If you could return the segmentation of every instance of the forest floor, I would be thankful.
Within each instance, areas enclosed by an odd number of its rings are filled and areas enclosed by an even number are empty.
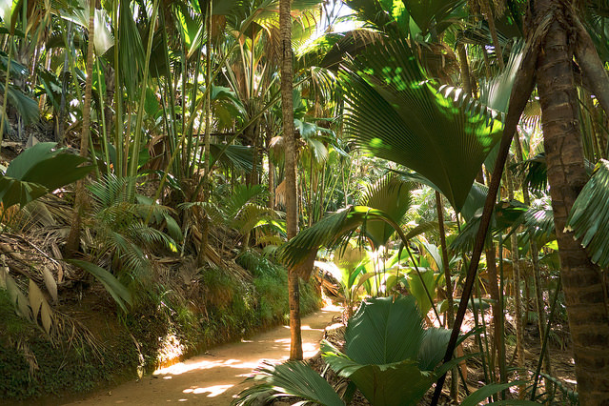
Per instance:
[[[289,356],[290,336],[289,326],[281,326],[239,342],[220,346],[212,349],[204,354],[166,368],[161,369],[136,381],[132,381],[112,389],[105,390],[69,405],[115,406],[114,405],[146,406],[176,403],[211,406],[228,406],[237,394],[249,385],[243,382],[262,361],[279,362],[286,360]],[[313,357],[319,351],[319,343],[323,336],[325,327],[333,323],[334,319],[342,313],[340,308],[330,306],[303,318],[302,326],[303,349],[305,358]]]

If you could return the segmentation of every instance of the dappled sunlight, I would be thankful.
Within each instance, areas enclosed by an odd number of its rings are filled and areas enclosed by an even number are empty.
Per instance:
[[[235,385],[230,384],[228,385],[216,385],[203,388],[197,387],[190,388],[183,391],[183,393],[188,394],[193,394],[198,395],[203,394],[207,394],[207,397],[211,397],[210,398],[218,396],[222,394]]]
[[[316,355],[318,351],[318,345],[315,343],[311,343],[303,342],[302,347],[303,351],[303,355],[304,359],[312,357]],[[288,339],[279,339],[275,340],[275,343],[282,344],[286,351],[286,355],[281,358],[283,360],[288,360],[288,354],[290,347],[291,341],[288,337]]]
[[[255,360],[245,361],[235,359],[221,360],[202,360],[197,362],[181,363],[176,364],[170,367],[159,369],[152,374],[155,376],[163,376],[164,379],[171,379],[171,376],[179,375],[190,372],[195,371],[207,370],[215,368],[224,368],[245,369],[250,370],[256,368],[261,362],[265,360],[264,358]]]

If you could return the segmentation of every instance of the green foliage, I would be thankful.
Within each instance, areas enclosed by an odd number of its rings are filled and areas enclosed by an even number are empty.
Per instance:
[[[373,405],[415,405],[431,386],[437,377],[432,372],[440,361],[448,343],[449,333],[425,331],[422,326],[422,321],[413,296],[397,297],[377,298],[364,301],[354,316],[349,320],[345,336],[345,354],[340,353],[328,343],[323,344],[324,359],[338,374],[351,379]],[[406,380],[409,384],[403,385]]]
[[[451,332],[437,329],[423,330],[421,317],[412,297],[374,298],[365,301],[349,321],[345,335],[345,355],[327,342],[322,343],[323,356],[328,365],[341,376],[351,379],[372,405],[415,405],[431,386],[437,377],[433,372],[443,357]],[[304,364],[289,362],[276,367],[265,366],[253,380],[260,381],[257,385],[243,392],[234,405],[249,405],[255,399],[262,400],[266,398],[286,395],[299,396],[309,401],[323,405],[341,405],[341,401],[327,383],[323,383],[320,377]],[[451,363],[442,367],[442,372],[449,366],[457,363]]]
[[[375,155],[409,167],[428,179],[443,193],[457,211],[461,210],[481,165],[497,141],[500,133],[500,126],[489,124],[483,116],[474,116],[442,95],[425,76],[414,55],[405,41],[394,41],[382,46],[370,47],[362,54],[343,69],[340,75],[349,105],[348,113],[345,119],[349,135],[356,143],[369,150]]]
[[[138,288],[149,283],[151,278],[152,268],[146,254],[160,248],[175,252],[177,251],[177,243],[168,235],[153,226],[155,222],[167,225],[169,230],[177,237],[181,237],[181,232],[177,230],[170,214],[172,210],[167,207],[156,204],[148,199],[137,199],[135,203],[129,202],[127,192],[128,179],[116,177],[112,175],[89,186],[93,199],[93,217],[91,221],[97,244],[93,251],[99,259],[108,254],[112,258],[111,271],[123,285],[130,289],[136,299],[146,292]],[[151,221],[146,222],[149,216]]]
[[[253,283],[255,288],[256,302],[256,316],[264,327],[279,322],[284,322],[288,320],[289,312],[289,304],[287,292],[287,269],[252,251],[243,251],[236,261],[250,271],[254,277]],[[301,280],[299,288],[300,292],[300,309],[302,314],[308,314],[318,309],[321,303],[318,288],[314,285],[314,281],[305,282]]]
[[[127,311],[127,304],[132,305],[132,298],[131,294],[126,287],[119,282],[110,272],[89,262],[78,260],[68,260],[67,262],[71,263],[77,266],[91,274],[102,283],[106,290],[113,298],[123,311]]]
[[[391,225],[395,229],[400,228],[385,213],[379,210],[364,206],[351,206],[334,213],[327,215],[314,225],[300,232],[297,236],[281,247],[279,254],[280,259],[288,266],[294,266],[303,262],[312,252],[316,252],[322,247],[332,248],[337,246],[346,244],[354,233],[357,228],[362,227],[364,236],[366,227],[369,221],[382,221]]]
[[[581,241],[581,245],[586,248],[590,255],[590,260],[603,268],[609,266],[609,247],[606,242],[609,238],[609,210],[607,210],[607,203],[609,200],[609,161],[602,159],[597,165],[591,178],[581,191],[572,207],[567,223],[567,227],[573,231],[577,239]]]
[[[400,179],[397,175],[389,174],[382,178],[376,183],[369,186],[366,192],[360,200],[360,205],[369,207],[383,211],[395,224],[401,224],[404,217],[411,205],[411,200],[410,192],[413,188],[415,184]],[[368,222],[366,229],[366,234],[371,240],[376,249],[387,244],[388,241],[396,230],[389,224],[380,220]]]
[[[250,380],[257,384],[247,389],[241,393],[239,398],[232,402],[231,405],[238,406],[246,406],[259,404],[261,398],[268,397],[268,393],[282,389],[278,393],[269,397],[289,396],[305,399],[304,403],[298,404],[319,404],[329,406],[345,406],[343,402],[330,384],[304,362],[292,362],[278,365],[265,364],[256,370],[256,375]]]
[[[22,207],[28,203],[56,189],[73,182],[85,176],[94,167],[90,166],[78,166],[86,160],[78,156],[68,153],[63,149],[55,149],[56,143],[39,143],[26,150],[10,163],[4,175],[0,175],[0,198],[5,209],[13,205],[18,204]]]

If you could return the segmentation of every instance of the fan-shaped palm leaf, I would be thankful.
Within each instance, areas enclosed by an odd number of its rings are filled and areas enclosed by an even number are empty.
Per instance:
[[[402,361],[406,359],[416,360],[423,339],[424,331],[422,327],[422,319],[416,306],[414,296],[401,296],[395,300],[391,297],[374,298],[363,301],[356,313],[349,320],[345,335],[346,346],[345,351],[347,356],[361,364],[389,364]]]
[[[383,47],[370,48],[358,58],[343,68],[340,74],[349,104],[345,121],[351,138],[360,145],[372,151],[375,155],[401,164],[422,174],[440,189],[457,211],[461,210],[482,163],[499,138],[499,125],[490,127],[483,116],[473,117],[461,107],[444,97],[426,78],[405,41],[397,41]]]
[[[403,218],[410,207],[412,201],[410,193],[413,187],[412,183],[403,180],[393,174],[389,174],[380,179],[379,181],[369,187],[360,200],[360,205],[370,207],[381,210],[386,214],[397,224],[401,224]],[[372,221],[367,224],[366,230],[366,234],[371,240],[376,250],[386,244],[390,237],[395,233],[395,229],[384,221]]]
[[[237,406],[243,406],[256,405],[276,397],[298,397],[306,400],[299,405],[310,403],[326,406],[345,406],[343,402],[330,384],[304,362],[289,362],[276,366],[266,363],[256,370],[257,374],[248,380],[264,382],[242,391],[239,398],[230,404]]]
[[[580,193],[573,206],[566,226],[573,230],[576,238],[580,240],[582,246],[586,248],[590,255],[590,259],[595,263],[604,268],[609,265],[609,247],[607,243],[609,237],[609,161],[603,159],[597,164],[592,176]]]

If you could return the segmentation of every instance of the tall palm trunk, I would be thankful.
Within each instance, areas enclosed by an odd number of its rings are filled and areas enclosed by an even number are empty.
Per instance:
[[[293,238],[298,232],[297,196],[296,183],[296,161],[295,138],[293,116],[293,95],[292,91],[293,75],[291,39],[291,0],[280,0],[280,29],[282,53],[281,68],[281,88],[284,136],[286,140],[285,156],[286,184],[286,212],[287,234],[288,239]],[[291,344],[290,353],[290,360],[299,360],[303,359],[301,331],[299,287],[299,277],[295,269],[288,269],[288,289],[290,313]]]
[[[86,72],[85,97],[83,107],[83,114],[81,138],[80,151],[80,157],[88,157],[90,130],[90,119],[92,92],[93,60],[94,46],[94,17],[96,0],[91,0],[89,5],[90,9],[88,33],[87,63]],[[84,207],[86,199],[85,180],[81,179],[76,183],[74,210],[73,220],[71,224],[70,232],[68,236],[65,251],[70,256],[77,252],[79,247],[80,237],[81,213]]]
[[[575,360],[579,394],[582,405],[609,405],[609,303],[601,271],[591,263],[586,253],[570,231],[565,230],[566,221],[574,202],[587,180],[580,137],[577,109],[578,104],[573,77],[573,57],[568,36],[571,30],[571,5],[557,0],[540,0],[533,3],[533,15],[538,17],[537,21],[541,21],[544,16],[555,14],[539,56],[537,70],[539,95],[541,100],[543,130],[549,181],[561,264],[561,276],[564,289]]]

